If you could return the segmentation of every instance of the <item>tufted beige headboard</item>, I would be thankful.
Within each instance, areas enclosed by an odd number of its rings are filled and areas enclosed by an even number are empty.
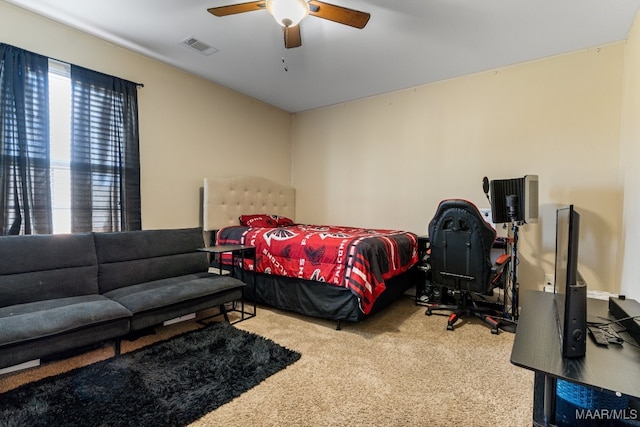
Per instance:
[[[293,187],[282,185],[264,178],[248,176],[240,176],[225,178],[204,178],[203,208],[203,230],[208,231],[218,230],[223,227],[233,225],[239,225],[238,216],[245,214],[272,214],[285,216],[295,220],[295,191]]]

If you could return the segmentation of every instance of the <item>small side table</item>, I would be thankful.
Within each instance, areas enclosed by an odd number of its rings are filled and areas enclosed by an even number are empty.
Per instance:
[[[255,263],[255,247],[246,245],[215,245],[213,246],[197,249],[200,251],[210,253],[218,263],[219,274],[222,274],[222,255],[226,253],[230,253],[232,257],[232,267],[229,273],[235,278],[234,269],[237,256],[241,258],[243,267],[245,258],[253,259]]]
[[[254,246],[244,245],[215,245],[210,247],[198,248],[199,251],[210,253],[218,263],[218,274],[222,276],[222,256],[226,253],[230,253],[232,259],[231,263],[230,276],[235,277],[236,258],[241,258],[241,281],[245,281],[244,265],[245,259],[253,259],[255,267],[256,258]],[[241,318],[231,324],[234,324],[256,316],[257,312],[255,298],[253,301],[253,311],[249,312],[245,310],[244,294],[240,301],[240,309],[237,308],[236,303],[233,304],[232,310],[241,314]]]

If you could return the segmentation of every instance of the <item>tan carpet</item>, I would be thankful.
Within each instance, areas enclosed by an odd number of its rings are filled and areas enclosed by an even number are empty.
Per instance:
[[[343,325],[342,331],[335,331],[335,322],[314,319],[259,306],[257,317],[238,324],[238,328],[259,334],[302,354],[299,361],[274,375],[233,401],[208,414],[192,425],[267,426],[295,425],[319,426],[530,426],[532,417],[533,373],[510,364],[509,360],[514,334],[502,332],[497,336],[477,320],[461,323],[454,332],[446,331],[446,316],[425,316],[423,307],[415,306],[409,298],[404,298],[386,310],[361,323]],[[111,348],[107,348],[30,370],[0,377],[0,392],[30,381],[110,356]],[[192,321],[159,329],[157,335],[122,344],[124,352],[197,326]]]

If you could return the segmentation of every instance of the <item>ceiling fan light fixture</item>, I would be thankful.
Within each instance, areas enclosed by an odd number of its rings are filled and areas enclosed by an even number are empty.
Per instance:
[[[266,8],[270,14],[274,17],[277,22],[284,27],[295,26],[299,24],[302,19],[308,15],[309,11],[309,6],[307,0],[266,0]]]

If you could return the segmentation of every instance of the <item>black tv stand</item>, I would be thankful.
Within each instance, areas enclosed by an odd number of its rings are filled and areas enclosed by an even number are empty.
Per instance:
[[[529,291],[522,295],[522,308],[511,354],[511,364],[534,371],[534,410],[533,417],[534,425],[554,425],[555,418],[556,380],[561,379],[595,389],[622,393],[637,403],[640,396],[640,348],[627,344],[605,347],[597,346],[590,338],[586,343],[586,353],[584,357],[572,359],[562,357],[559,335],[555,313],[555,305],[554,294],[537,291]],[[587,299],[587,314],[611,318],[606,300]],[[633,340],[627,333],[619,333],[626,339]]]

